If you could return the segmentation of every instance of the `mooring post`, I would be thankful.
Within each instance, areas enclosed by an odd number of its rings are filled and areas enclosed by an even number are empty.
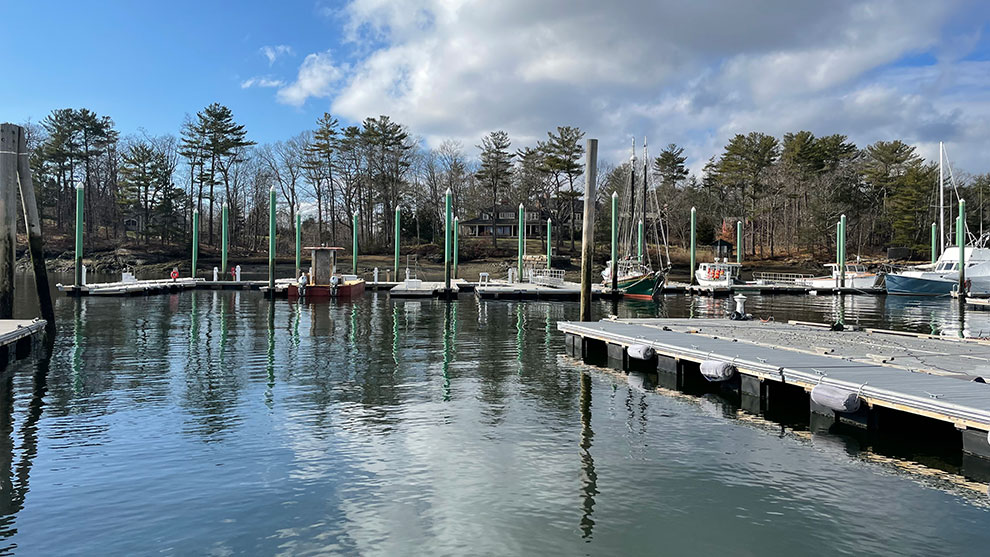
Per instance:
[[[199,213],[197,208],[193,208],[193,220],[192,227],[193,225],[191,256],[191,277],[195,279],[197,272],[199,237]]]
[[[690,213],[690,258],[689,281],[689,285],[693,284],[694,280],[696,260],[696,208],[692,206]]]
[[[839,266],[840,285],[843,289],[846,285],[845,278],[845,270],[847,258],[846,255],[846,217],[844,213],[840,217],[840,261]]]
[[[550,217],[548,216],[546,226],[546,268],[551,269],[552,249],[551,239],[552,235],[552,222]]]
[[[452,275],[453,279],[458,279],[459,250],[459,217],[455,216],[454,218],[453,231],[453,264]]]
[[[226,201],[222,206],[221,225],[222,225],[221,240],[221,265],[220,267],[221,275],[225,276],[227,274],[229,236],[228,227],[228,205]]]
[[[295,278],[298,279],[301,275],[302,238],[301,217],[297,209],[296,215],[295,230]]]
[[[957,224],[957,232],[959,248],[959,280],[958,289],[960,297],[965,297],[965,258],[966,232],[965,209],[966,203],[964,199],[959,199],[959,214]]]
[[[522,282],[523,274],[523,261],[525,250],[525,220],[524,207],[521,202],[518,208],[518,228],[517,232],[518,240],[517,269],[517,276],[519,281]]]
[[[0,320],[13,318],[15,248],[16,236],[16,204],[18,132],[13,124],[3,124],[0,128],[0,229],[0,289]]]
[[[644,224],[641,219],[638,223],[638,259],[641,264],[643,260],[644,238]]]
[[[737,264],[742,264],[743,246],[742,221],[741,219],[737,221],[736,230],[736,252]]]
[[[449,187],[445,193],[445,231],[444,229],[445,245],[444,259],[445,267],[445,294],[449,296],[451,285],[451,243],[452,213],[452,193]]]
[[[617,294],[618,286],[617,268],[618,250],[617,244],[618,240],[618,196],[617,192],[613,192],[611,199],[611,258],[610,265],[611,293],[614,298]]]
[[[396,277],[398,277],[398,272],[400,256],[400,251],[401,211],[401,207],[396,207],[394,219],[395,235],[394,258],[394,269],[393,271]]]
[[[84,285],[83,268],[83,236],[84,214],[84,192],[83,185],[81,182],[76,184],[76,203],[75,226],[75,263],[74,267],[75,273],[75,282],[77,287]]]
[[[592,299],[592,273],[594,250],[594,226],[597,174],[597,155],[598,139],[587,139],[585,151],[585,191],[583,212],[582,239],[580,314],[580,321],[592,321],[591,305]],[[551,247],[550,235],[548,235],[547,243],[549,256]],[[550,230],[549,218],[548,220],[548,230]]]
[[[357,274],[358,258],[358,251],[359,247],[358,242],[358,213],[355,212],[352,219],[352,234],[353,238],[352,243],[352,274]]]
[[[937,234],[937,225],[933,222],[931,226],[931,263],[934,265],[937,259],[937,250],[936,246]]]
[[[18,133],[17,166],[23,211],[28,234],[29,246],[42,318],[46,319],[46,329],[49,339],[53,339],[56,330],[55,323],[55,317],[45,262],[42,231],[30,166],[29,153],[27,147],[27,140],[23,128],[17,126]]]
[[[838,269],[841,264],[841,222],[837,220],[836,225],[836,268]],[[840,285],[839,277],[837,273],[834,280],[836,288]]]
[[[274,301],[275,293],[275,269],[276,247],[276,238],[277,234],[276,225],[276,193],[273,185],[270,189],[269,202],[270,206],[269,225],[269,293]]]

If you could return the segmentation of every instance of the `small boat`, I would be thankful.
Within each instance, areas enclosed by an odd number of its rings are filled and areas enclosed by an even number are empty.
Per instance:
[[[795,281],[796,284],[815,288],[832,288],[841,287],[859,289],[873,288],[878,278],[878,274],[869,272],[866,266],[858,263],[845,263],[845,280],[843,286],[839,265],[835,263],[825,264],[831,271],[829,276],[814,277]]]
[[[350,298],[362,295],[365,289],[365,281],[355,275],[342,274],[337,272],[337,254],[343,247],[332,247],[321,246],[303,248],[311,251],[312,256],[309,274],[302,274],[298,281],[289,285],[287,289],[288,299],[297,299],[301,297],[308,299]]]
[[[933,269],[931,265],[918,266],[912,269],[886,275],[886,289],[889,294],[912,295],[949,295],[958,284],[959,269],[958,264],[959,246],[948,246],[936,262]],[[967,279],[979,279],[990,276],[990,249],[967,245],[964,249],[965,265],[965,274]]]
[[[742,265],[738,263],[730,262],[726,258],[721,261],[707,262],[700,263],[698,268],[695,272],[695,278],[700,286],[710,288],[727,287],[741,282],[740,278]]]

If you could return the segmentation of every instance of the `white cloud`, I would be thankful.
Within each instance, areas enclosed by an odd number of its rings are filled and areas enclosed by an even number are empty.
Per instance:
[[[433,146],[450,137],[472,146],[493,129],[508,130],[517,147],[534,142],[558,125],[577,125],[601,141],[601,155],[616,160],[627,158],[629,136],[648,135],[655,146],[675,142],[685,146],[695,171],[733,135],[756,130],[777,135],[806,128],[817,134],[846,133],[861,146],[879,139],[903,138],[925,151],[937,139],[973,143],[953,148],[962,164],[972,164],[971,170],[990,170],[978,155],[979,144],[990,140],[990,98],[987,67],[959,61],[974,47],[987,9],[965,1],[835,0],[831,2],[800,2],[715,0],[698,4],[670,0],[612,3],[589,0],[504,0],[497,2],[466,0],[353,0],[334,15],[342,21],[354,62],[348,67],[334,65],[327,53],[310,54],[300,67],[297,81],[279,90],[279,101],[300,107],[310,97],[331,97],[331,111],[353,121],[384,113],[405,124]],[[898,61],[928,53],[938,60],[919,68],[898,66]]]
[[[293,49],[287,45],[275,45],[273,46],[264,46],[259,49],[259,51],[268,61],[270,67],[280,57],[284,55],[293,55]]]
[[[298,71],[297,79],[293,82],[280,88],[277,94],[277,98],[280,102],[298,107],[303,105],[309,97],[327,97],[331,94],[333,85],[342,77],[343,71],[335,65],[329,52],[324,52],[307,55]]]
[[[241,88],[245,89],[253,87],[271,88],[284,86],[285,82],[281,80],[268,77],[253,77],[241,82]]]

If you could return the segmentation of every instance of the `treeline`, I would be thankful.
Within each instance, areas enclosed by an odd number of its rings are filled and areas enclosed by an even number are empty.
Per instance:
[[[388,246],[394,236],[392,213],[401,207],[403,236],[425,242],[442,242],[444,191],[451,189],[455,214],[464,220],[520,203],[549,217],[559,231],[555,237],[557,248],[573,247],[580,225],[574,214],[583,190],[583,130],[561,125],[534,145],[514,149],[508,133],[494,130],[470,148],[450,139],[430,150],[403,125],[383,115],[346,127],[326,113],[309,129],[287,140],[258,145],[225,105],[212,104],[186,120],[176,135],[151,136],[144,134],[121,136],[110,117],[84,109],[57,109],[38,124],[27,124],[39,200],[46,226],[68,234],[74,224],[75,188],[84,188],[86,236],[116,243],[126,241],[175,246],[189,243],[193,210],[199,210],[202,243],[218,247],[220,206],[228,205],[232,245],[251,251],[267,246],[269,189],[279,192],[279,227],[289,233],[298,211],[303,216],[305,241],[338,245],[348,243],[356,213],[360,242],[368,249]],[[648,162],[648,185],[655,190],[674,243],[686,244],[690,206],[698,207],[701,242],[721,236],[733,242],[735,220],[746,222],[746,251],[768,255],[829,251],[834,241],[834,223],[843,212],[849,220],[849,250],[864,253],[894,245],[926,250],[929,225],[936,217],[938,165],[922,160],[911,146],[897,140],[859,148],[840,135],[818,137],[803,131],[777,138],[757,132],[734,136],[719,155],[708,160],[700,177],[690,173],[683,148],[670,144]],[[983,221],[982,197],[990,182],[989,176],[956,177],[959,196],[970,198],[971,231]],[[614,165],[599,160],[599,201],[604,201],[616,188],[629,186],[631,162]],[[636,178],[642,181],[643,161],[637,162]]]

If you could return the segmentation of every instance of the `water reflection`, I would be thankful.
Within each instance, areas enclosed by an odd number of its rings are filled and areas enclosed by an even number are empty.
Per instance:
[[[580,441],[581,473],[581,490],[583,494],[582,505],[582,516],[580,522],[580,528],[582,532],[582,538],[589,541],[592,537],[595,522],[592,516],[594,512],[595,496],[599,494],[597,483],[598,478],[595,468],[595,462],[591,452],[594,436],[594,432],[592,428],[592,390],[591,375],[586,372],[581,372],[580,393],[581,437]]]

